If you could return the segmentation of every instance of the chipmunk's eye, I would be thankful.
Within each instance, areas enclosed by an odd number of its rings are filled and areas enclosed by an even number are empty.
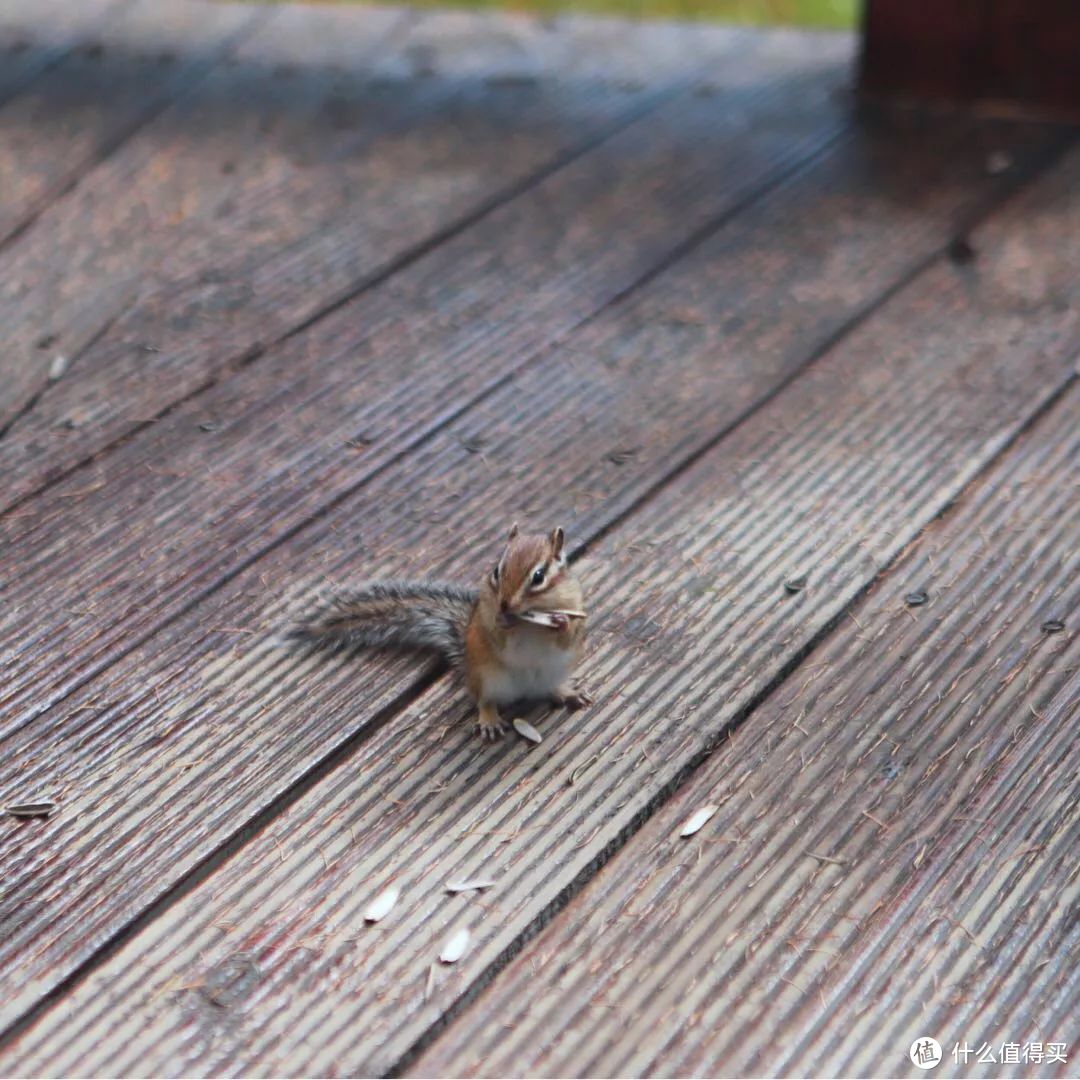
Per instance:
[[[534,572],[531,579],[531,583],[533,587],[538,587],[544,583],[546,571],[545,572],[545,567],[538,567]]]
[[[499,565],[500,564],[496,563],[491,573],[491,581],[493,585],[497,586],[499,579]]]

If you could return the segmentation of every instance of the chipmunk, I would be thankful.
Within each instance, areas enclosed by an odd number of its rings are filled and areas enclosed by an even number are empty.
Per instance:
[[[514,524],[499,559],[478,589],[437,582],[375,582],[333,595],[310,616],[292,628],[291,636],[321,645],[407,648],[439,652],[463,675],[468,691],[478,706],[478,731],[484,739],[496,739],[506,731],[499,709],[524,699],[543,699],[575,710],[591,703],[591,699],[571,678],[583,652],[586,630],[580,585],[566,563],[563,528],[556,528],[546,535],[522,535]]]

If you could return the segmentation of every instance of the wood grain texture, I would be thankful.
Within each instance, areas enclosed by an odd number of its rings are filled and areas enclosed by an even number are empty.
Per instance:
[[[1076,226],[1078,155],[974,233],[979,271],[936,261],[759,411],[712,446],[710,441],[756,398],[740,398],[784,333],[796,358],[813,351],[809,323],[854,302],[892,244],[877,241],[874,263],[853,262],[847,243],[881,213],[829,214],[826,162],[816,188],[794,181],[761,206],[752,246],[721,233],[634,302],[623,305],[432,439],[409,462],[408,481],[389,470],[110,670],[107,680],[71,696],[58,739],[41,723],[8,746],[11,766],[64,792],[65,812],[8,847],[3,864],[12,881],[39,866],[0,961],[29,984],[110,933],[102,912],[140,911],[162,880],[162,851],[178,871],[342,742],[349,760],[261,817],[257,834],[189,895],[157,913],[143,931],[4,1051],[6,1071],[184,1074],[385,1072],[600,860],[957,494],[1071,376],[1080,338],[1075,312],[1076,253],[1047,241]],[[561,514],[579,537],[593,536],[645,495],[650,496],[582,565],[598,617],[587,673],[601,703],[571,723],[541,722],[548,739],[537,752],[513,742],[482,749],[464,724],[460,692],[440,681],[398,713],[382,713],[411,683],[408,663],[283,654],[272,632],[320,573],[458,572],[502,532],[506,513]],[[448,929],[469,922],[476,944],[424,1001],[428,967]],[[444,878],[483,870],[500,878],[498,891],[478,901],[441,896]],[[361,911],[390,879],[405,889],[394,918],[365,934]],[[822,243],[808,246],[823,273],[784,275],[781,252],[798,252],[799,220]],[[699,327],[729,325],[741,312],[749,333],[727,353]],[[768,286],[757,303],[722,288],[729,268]],[[628,430],[633,423],[642,472],[607,458]],[[813,572],[814,587],[792,604],[781,582],[793,572]],[[659,475],[706,446],[704,457],[656,492]],[[699,315],[670,320],[675,296]],[[462,449],[463,439],[488,435],[481,455]],[[1039,252],[1038,278],[1019,272]]]
[[[448,75],[376,78],[379,68],[415,51],[400,10],[369,8],[360,19],[351,10],[255,9],[268,21],[215,72],[94,172],[0,262],[18,287],[8,299],[9,346],[0,361],[6,419],[17,418],[0,446],[0,465],[17,479],[4,493],[9,505],[230,371],[512,194],[532,177],[551,170],[656,103],[672,79],[630,87],[594,73],[591,83],[536,78],[538,48],[514,53],[533,81],[513,83],[501,51],[492,43],[497,86],[471,73],[454,74],[452,42],[437,55]],[[110,40],[98,64],[107,80],[138,67],[121,41]],[[701,50],[719,61],[745,40],[741,34],[715,33]],[[65,379],[50,387],[46,373],[56,351],[72,361]],[[159,44],[175,39],[164,20],[158,20]]]
[[[946,1050],[943,1075],[1067,1076],[1071,1063],[1000,1063],[1001,1043],[1075,1043],[1080,1024],[1077,1002],[1080,798],[1080,394],[1076,385],[901,561],[741,727],[410,1070],[414,1076],[503,1076],[925,1075],[908,1061],[908,1049],[919,1036],[934,1035]],[[691,841],[679,839],[679,826],[698,806],[717,803],[721,809]],[[950,1052],[955,1044],[991,1045],[998,1064],[954,1063]],[[784,602],[796,607],[829,586],[810,564],[807,591]],[[1066,632],[1050,636],[1040,626],[1058,617]],[[930,597],[924,607],[904,603],[917,590]]]
[[[3,147],[4,212],[0,213],[0,243],[11,236],[50,201],[185,88],[202,77],[263,14],[249,5],[190,3],[180,0],[135,0],[106,25],[95,39],[86,41],[0,111],[0,124],[7,134]],[[5,348],[0,358],[0,431],[6,432],[47,385],[49,367],[57,353],[72,359],[117,313],[107,299],[124,291],[117,279],[124,267],[130,283],[141,271],[134,220],[151,210],[137,189],[118,182],[115,173],[104,186],[82,185],[48,226],[25,236],[0,258],[5,287],[0,298],[0,315],[6,330]],[[101,243],[110,213],[97,210],[102,200],[125,220],[127,243]],[[67,326],[66,309],[81,309],[83,325]]]
[[[255,12],[235,6],[214,9],[204,16],[199,5],[185,5],[189,18],[181,18],[169,6],[149,0],[138,0],[100,24],[90,23],[99,36],[87,38],[0,110],[0,189],[4,193],[0,211],[0,247],[162,107],[208,69],[220,49],[255,21]],[[168,56],[159,44],[166,39],[177,52]],[[120,57],[110,56],[110,50],[119,50]],[[146,39],[153,35],[156,46]]]
[[[36,716],[301,525],[393,464],[400,478],[410,467],[399,458],[664,262],[686,240],[823,149],[844,126],[828,99],[828,81],[799,80],[707,98],[679,97],[402,272],[291,339],[261,361],[196,398],[83,472],[75,474],[0,520],[7,556],[21,568],[0,618],[7,682],[0,698],[0,733],[8,733]],[[969,134],[968,153],[949,158],[933,188],[913,169],[900,184],[925,204],[925,217],[851,296],[865,304],[938,246],[952,214],[983,199],[996,185],[968,183],[979,170],[978,137]],[[871,240],[894,233],[895,216],[856,234],[869,260],[880,262]],[[830,304],[831,330],[857,308]],[[1048,143],[1018,134],[1018,145],[1039,153]],[[944,134],[927,147],[928,157],[942,151]]]

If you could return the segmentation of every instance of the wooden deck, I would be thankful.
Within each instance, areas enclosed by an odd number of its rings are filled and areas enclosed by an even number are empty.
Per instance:
[[[0,553],[0,806],[46,798],[58,804],[48,820],[0,816],[0,1068],[4,1076],[349,1076],[1076,1075],[1080,1038],[1080,149],[1070,128],[855,108],[851,36],[380,9],[252,6],[161,0],[4,0],[0,5]],[[543,744],[478,742],[464,700],[436,666],[400,656],[314,657],[283,646],[279,629],[323,584],[386,574],[476,579],[511,519],[567,527],[594,614],[585,674],[598,702],[582,714],[541,716]],[[921,1035],[937,1037],[945,1058],[931,1073],[913,1067],[907,1049]],[[391,883],[402,897],[384,922],[365,926],[363,911]],[[446,880],[483,873],[498,883],[484,894],[447,896]],[[435,959],[456,928],[471,930],[470,950],[452,967]],[[1001,1044],[1042,1045],[1042,1061],[1001,1062]],[[705,804],[719,810],[693,838],[679,825]]]

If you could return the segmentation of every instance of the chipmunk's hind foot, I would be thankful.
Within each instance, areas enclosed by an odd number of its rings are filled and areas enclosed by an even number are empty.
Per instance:
[[[498,740],[506,734],[507,728],[495,707],[490,705],[480,705],[477,725],[479,734],[484,741],[491,742]]]
[[[576,710],[592,705],[593,699],[590,694],[577,684],[573,684],[561,687],[554,692],[551,697],[552,703],[557,707],[565,707],[571,710]]]

